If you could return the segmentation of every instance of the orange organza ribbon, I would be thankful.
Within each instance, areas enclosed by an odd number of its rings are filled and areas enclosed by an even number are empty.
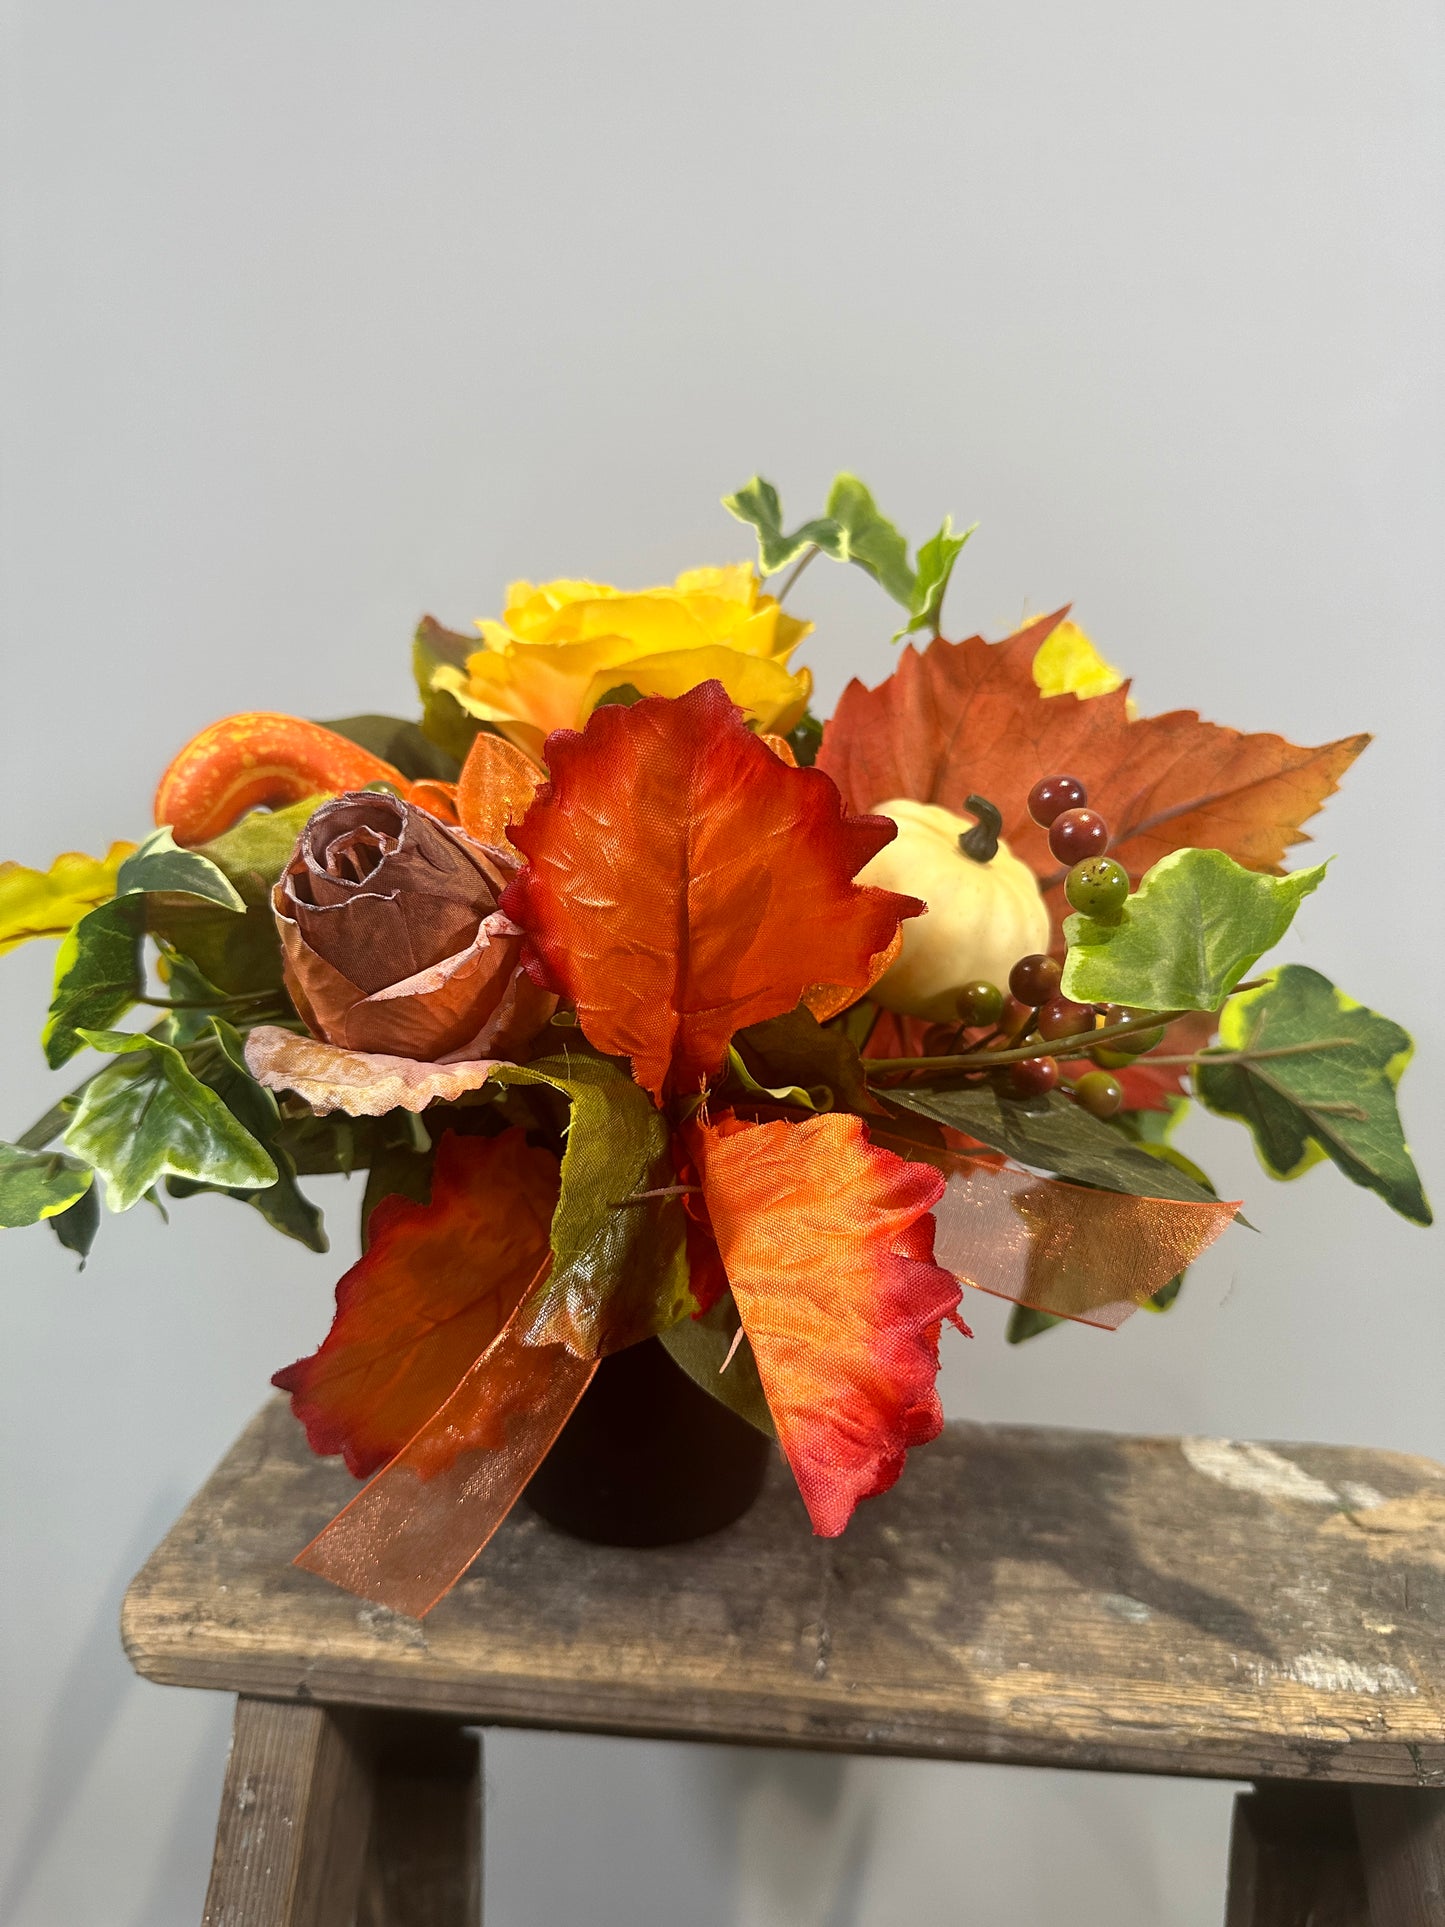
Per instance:
[[[1221,1234],[1238,1210],[1238,1202],[1181,1202],[1091,1189],[1041,1177],[1010,1163],[997,1168],[960,1157],[949,1160],[947,1189],[935,1209],[937,1261],[968,1285],[1031,1309],[1113,1330],[1195,1260]]]
[[[454,1392],[403,1448],[293,1562],[351,1592],[403,1614],[421,1618],[452,1588],[501,1524],[580,1399],[597,1367],[596,1359],[579,1359],[563,1346],[530,1347],[515,1333],[515,1317],[469,1370]]]

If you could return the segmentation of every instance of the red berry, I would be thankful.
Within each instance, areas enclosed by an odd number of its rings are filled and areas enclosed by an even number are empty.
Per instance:
[[[1045,1095],[1058,1084],[1060,1075],[1057,1060],[1048,1055],[1022,1061],[1011,1067],[1010,1080],[1014,1092],[1020,1096]]]
[[[1086,787],[1076,778],[1063,773],[1043,777],[1029,792],[1027,803],[1029,813],[1034,822],[1042,827],[1048,828],[1063,811],[1083,807],[1087,800]]]
[[[996,1026],[1005,1037],[1014,1038],[1020,1035],[1031,1021],[1035,1007],[1032,1003],[1024,1003],[1011,995],[1004,1000]]]
[[[1053,1041],[1089,1032],[1094,1029],[1094,1013],[1092,1005],[1083,1005],[1056,994],[1040,1011],[1038,1021],[1039,1032],[1045,1039]]]
[[[1120,1108],[1123,1100],[1123,1090],[1119,1080],[1103,1069],[1088,1072],[1077,1080],[1073,1087],[1074,1100],[1093,1116],[1104,1119],[1114,1116]]]
[[[1049,845],[1052,853],[1059,862],[1072,865],[1088,858],[1101,856],[1106,852],[1110,839],[1109,828],[1103,817],[1094,811],[1081,808],[1070,808],[1057,817],[1050,828]]]
[[[1009,978],[1009,990],[1020,1003],[1036,1008],[1048,1002],[1057,992],[1062,973],[1062,966],[1057,960],[1044,954],[1036,953],[1023,957],[1013,965]]]

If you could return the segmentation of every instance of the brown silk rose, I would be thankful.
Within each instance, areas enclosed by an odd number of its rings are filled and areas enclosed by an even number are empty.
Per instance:
[[[511,850],[482,845],[383,791],[346,793],[321,805],[309,820],[273,893],[288,990],[313,1034],[345,1049],[427,1061],[501,1056],[525,1044],[547,1020],[556,1004],[518,969],[521,932],[496,906],[522,862]]]

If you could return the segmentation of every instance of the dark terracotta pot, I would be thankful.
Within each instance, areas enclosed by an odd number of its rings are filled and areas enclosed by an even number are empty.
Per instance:
[[[603,1359],[589,1387],[524,1493],[526,1502],[554,1527],[591,1542],[620,1546],[661,1546],[702,1537],[734,1522],[748,1510],[761,1491],[773,1450],[772,1442],[701,1389],[673,1361],[658,1339],[651,1339]]]

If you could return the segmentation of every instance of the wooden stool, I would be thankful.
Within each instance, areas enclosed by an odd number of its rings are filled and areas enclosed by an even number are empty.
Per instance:
[[[122,1617],[128,1655],[148,1679],[240,1694],[204,1922],[217,1927],[473,1927],[480,1918],[480,1749],[463,1725],[509,1726],[1253,1781],[1235,1805],[1226,1927],[1445,1927],[1445,1467],[1377,1451],[958,1425],[913,1459],[898,1489],[862,1507],[841,1541],[816,1540],[780,1466],[748,1519],[707,1541],[643,1553],[593,1547],[561,1537],[519,1506],[465,1581],[421,1624],[355,1600],[288,1563],[356,1488],[336,1462],[316,1460],[281,1400],[261,1410],[130,1588]]]

